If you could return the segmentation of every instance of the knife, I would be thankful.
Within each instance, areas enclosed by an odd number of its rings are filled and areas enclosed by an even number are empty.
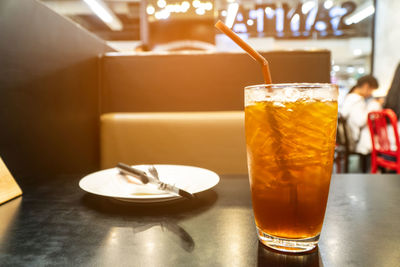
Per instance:
[[[147,175],[145,172],[135,168],[123,163],[118,163],[116,167],[123,174],[131,176],[139,180],[144,184],[151,184],[156,185],[158,189],[164,191],[190,199],[194,197],[194,195],[188,192],[173,185],[161,182],[161,181]]]

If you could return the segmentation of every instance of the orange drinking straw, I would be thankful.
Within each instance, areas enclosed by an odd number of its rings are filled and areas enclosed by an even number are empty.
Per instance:
[[[215,25],[216,29],[217,28],[230,38],[233,41],[249,54],[254,60],[258,61],[261,65],[265,83],[267,84],[271,84],[272,82],[269,67],[268,61],[260,54],[242,39],[227,26],[221,21],[219,20]]]

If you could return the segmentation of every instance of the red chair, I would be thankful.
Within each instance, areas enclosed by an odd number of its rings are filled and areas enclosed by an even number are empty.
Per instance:
[[[371,164],[372,164],[371,172],[376,174],[378,167],[382,167],[394,170],[398,173],[400,173],[400,144],[398,132],[397,121],[397,117],[395,113],[390,109],[383,109],[385,110],[369,112],[368,117],[368,124],[371,136],[372,144]],[[392,127],[394,134],[396,146],[396,150],[391,150],[391,145],[390,140],[388,134],[388,123],[392,124]]]

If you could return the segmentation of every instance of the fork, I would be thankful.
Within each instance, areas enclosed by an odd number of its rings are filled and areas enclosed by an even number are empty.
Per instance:
[[[155,165],[151,165],[148,169],[149,172],[155,179],[160,180],[159,177],[159,175],[157,169],[153,166]]]

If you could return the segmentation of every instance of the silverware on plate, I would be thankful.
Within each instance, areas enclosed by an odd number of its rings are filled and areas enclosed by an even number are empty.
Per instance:
[[[123,163],[118,163],[116,167],[122,174],[131,176],[139,180],[144,184],[152,184],[156,186],[160,190],[177,195],[190,199],[194,197],[194,195],[184,190],[172,185],[162,182],[158,178],[158,173],[154,166],[151,166],[149,169],[151,176],[146,174],[146,172],[140,170]]]

